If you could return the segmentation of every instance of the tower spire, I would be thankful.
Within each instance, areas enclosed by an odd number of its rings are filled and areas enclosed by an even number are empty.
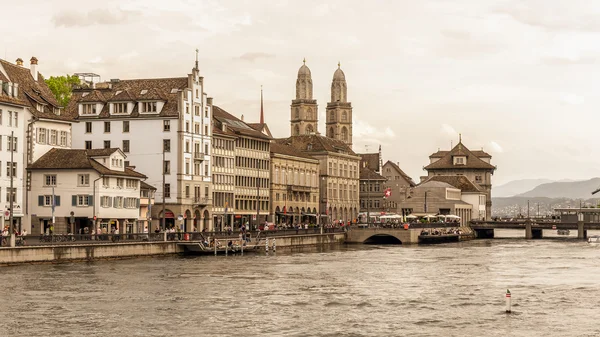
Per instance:
[[[306,58],[304,56],[303,60],[303,64],[307,63],[306,62]]]
[[[459,143],[463,142],[462,141],[462,135],[463,134],[459,133]]]
[[[196,54],[195,65],[195,69],[199,70],[197,69],[199,69],[198,62],[198,57],[199,49],[195,49]]]
[[[263,99],[263,87],[261,84],[261,100],[260,117],[260,123],[263,124],[264,124],[264,116]]]

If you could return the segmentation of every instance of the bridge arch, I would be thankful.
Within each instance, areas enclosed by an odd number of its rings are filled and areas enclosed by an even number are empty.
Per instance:
[[[375,245],[390,244],[395,245],[402,244],[401,240],[399,239],[395,236],[388,234],[376,234],[369,237],[365,240],[362,242],[365,244],[377,244]]]

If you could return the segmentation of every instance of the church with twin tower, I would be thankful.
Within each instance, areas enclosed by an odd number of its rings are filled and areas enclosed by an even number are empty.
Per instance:
[[[325,133],[328,138],[339,140],[348,145],[351,150],[352,146],[352,107],[347,98],[347,85],[344,72],[340,68],[339,62],[338,67],[334,73],[331,88],[331,101],[327,103],[326,112],[326,129]],[[304,60],[304,64],[299,68],[296,84],[296,98],[292,100],[291,109],[291,135],[294,136],[314,134],[319,134],[318,127],[318,107],[316,99],[313,98],[313,86],[311,72]]]
[[[345,222],[356,221],[359,209],[359,186],[360,158],[352,149],[353,138],[352,121],[352,107],[347,96],[347,85],[344,72],[340,69],[340,63],[334,73],[331,85],[331,100],[326,106],[325,137],[318,131],[318,108],[317,101],[313,97],[313,84],[311,72],[304,61],[298,72],[296,84],[296,95],[291,104],[291,137],[273,140],[279,144],[292,146],[297,150],[319,161],[319,174],[318,181],[312,181],[313,186],[319,188],[319,195],[311,195],[307,198],[319,204],[318,219],[319,223]],[[288,200],[298,200],[293,191],[295,186],[290,186],[292,193],[286,196]]]

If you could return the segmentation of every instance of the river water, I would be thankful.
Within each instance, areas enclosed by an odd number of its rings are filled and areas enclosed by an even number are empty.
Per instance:
[[[572,240],[547,240],[499,239],[429,246],[350,246],[326,250],[281,251],[243,256],[168,257],[47,265],[30,265],[1,268],[2,294],[0,298],[0,336],[600,336],[600,246]],[[504,314],[504,297],[507,287],[512,291],[513,314]]]

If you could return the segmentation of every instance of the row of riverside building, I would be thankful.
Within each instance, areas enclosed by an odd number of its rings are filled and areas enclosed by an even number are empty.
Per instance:
[[[4,225],[8,225],[11,216],[18,231],[25,229],[34,234],[53,233],[82,233],[93,230],[117,228],[123,233],[134,233],[166,226],[178,226],[185,231],[216,230],[247,223],[253,226],[267,222],[278,224],[321,223],[357,221],[360,213],[368,209],[378,212],[417,212],[419,207],[409,205],[402,195],[417,198],[418,186],[393,163],[382,164],[381,154],[357,154],[352,149],[352,106],[348,99],[345,75],[338,64],[331,85],[331,100],[326,107],[326,137],[318,131],[318,107],[313,95],[311,70],[304,63],[299,69],[296,84],[296,95],[291,104],[291,137],[275,139],[265,122],[261,96],[260,119],[258,123],[249,123],[217,106],[207,94],[197,62],[186,77],[98,81],[95,74],[80,74],[80,84],[74,88],[70,102],[66,107],[60,106],[39,72],[37,58],[32,57],[28,69],[19,58],[13,63],[0,59],[0,200]],[[467,186],[488,198],[478,200],[490,208],[491,174],[494,169],[484,151],[476,155],[461,144],[450,151],[432,154],[430,177],[424,183],[446,184],[453,199],[452,188],[465,195]],[[463,179],[473,184],[442,177],[457,175],[463,169],[473,166],[477,160],[487,161],[488,174]],[[450,207],[452,212],[468,208],[459,202]],[[385,188],[395,189],[390,198],[382,198]],[[450,168],[440,168],[449,155]],[[472,218],[482,218],[471,208]]]

